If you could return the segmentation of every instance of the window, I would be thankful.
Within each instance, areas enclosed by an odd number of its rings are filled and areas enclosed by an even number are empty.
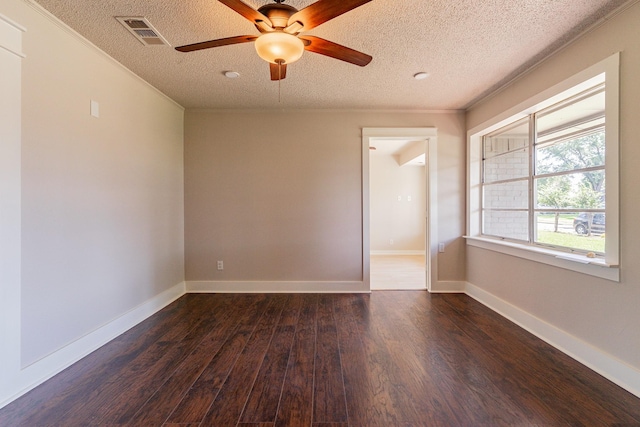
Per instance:
[[[561,250],[603,256],[605,252],[605,151],[605,84],[598,84],[572,97],[483,136],[482,183],[482,234],[547,246]],[[594,221],[594,215],[598,215],[598,221]]]
[[[515,250],[521,256],[579,271],[592,271],[596,275],[614,280],[618,279],[618,126],[618,80],[617,76],[618,58],[617,54],[519,106],[520,110],[469,132],[469,221],[468,244],[511,253]]]

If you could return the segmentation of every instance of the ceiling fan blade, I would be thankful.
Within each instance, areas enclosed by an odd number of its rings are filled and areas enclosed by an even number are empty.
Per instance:
[[[279,64],[269,63],[270,69],[271,79],[272,81],[276,81],[284,79],[286,76],[287,64]]]
[[[247,19],[248,20],[254,23],[257,21],[263,21],[272,26],[272,24],[268,17],[246,4],[240,0],[219,0],[219,1]]]
[[[175,49],[181,52],[190,52],[205,49],[229,45],[250,42],[257,40],[257,36],[246,35],[244,36],[238,36],[219,39],[196,43],[177,47]]]
[[[361,66],[365,66],[371,62],[372,58],[371,56],[344,46],[338,44],[315,36],[304,36],[299,37],[305,44],[305,50],[327,56]]]
[[[301,23],[304,27],[304,31],[308,31],[313,28],[318,26],[327,21],[367,3],[372,0],[318,0],[318,1],[292,15],[287,23],[290,25],[297,21]]]

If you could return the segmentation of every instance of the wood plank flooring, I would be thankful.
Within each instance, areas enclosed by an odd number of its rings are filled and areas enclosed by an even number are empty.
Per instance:
[[[640,426],[640,400],[465,295],[431,295],[423,291],[377,291],[370,294],[268,294],[264,295],[190,294],[182,298],[1,410],[0,426],[242,426],[247,427],[306,426],[320,427],[431,426]]]

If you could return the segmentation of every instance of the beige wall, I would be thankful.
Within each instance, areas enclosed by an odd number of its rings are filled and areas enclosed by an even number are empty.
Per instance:
[[[22,46],[22,36],[24,28],[5,16],[0,16],[0,102],[0,344],[0,408],[5,399],[13,393],[17,387],[12,381],[20,369],[20,329],[16,326],[20,317],[20,258],[21,236],[20,224],[21,132],[21,64],[23,59]]]
[[[186,279],[193,281],[362,281],[362,149],[361,128],[366,127],[409,127],[438,126],[438,197],[440,220],[438,231],[441,241],[447,242],[449,248],[438,260],[440,280],[464,280],[464,272],[459,267],[464,261],[464,248],[460,240],[464,227],[464,115],[454,113],[446,114],[367,112],[245,112],[187,111],[185,118],[185,229]],[[216,260],[224,260],[224,271],[216,270]]]
[[[8,0],[0,3],[0,12],[26,28],[22,46],[27,57],[22,61],[21,262],[20,316],[10,326],[20,328],[21,349],[2,347],[3,352],[20,352],[21,365],[26,366],[107,324],[184,280],[183,235],[183,109],[60,24],[21,0]],[[89,113],[91,99],[99,101],[100,117],[95,119]],[[19,377],[12,386],[20,387]]]
[[[426,205],[426,179],[424,166],[410,165],[400,166],[395,156],[389,153],[381,153],[377,151],[371,151],[370,157],[370,248],[372,252],[425,251]],[[386,141],[378,141],[376,145],[384,145]]]
[[[640,78],[640,2],[581,38],[493,97],[468,111],[467,123],[469,130],[498,114],[618,51],[621,51],[620,76],[620,175],[621,283],[616,283],[473,247],[468,248],[467,276],[469,282],[546,322],[640,370],[640,311],[637,306],[640,299],[640,264],[637,257],[640,252],[640,229],[637,225],[637,214],[640,210],[640,198],[637,185],[640,180],[640,123]]]

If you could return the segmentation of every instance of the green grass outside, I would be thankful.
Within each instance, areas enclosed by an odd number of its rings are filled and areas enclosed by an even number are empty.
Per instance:
[[[605,239],[604,235],[586,236],[576,234],[572,234],[547,231],[538,231],[538,243],[567,247],[589,251],[604,253],[605,249]]]

